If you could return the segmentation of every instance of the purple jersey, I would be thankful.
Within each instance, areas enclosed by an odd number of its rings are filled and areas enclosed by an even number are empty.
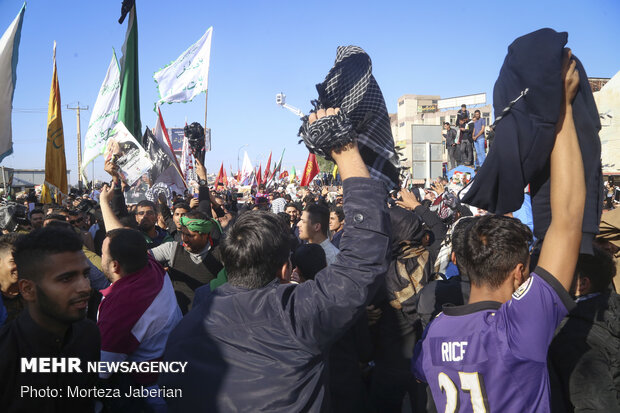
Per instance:
[[[546,360],[548,348],[556,328],[574,304],[569,295],[555,278],[542,268],[537,267],[526,282],[514,293],[512,299],[503,304],[492,301],[479,302],[457,307],[444,307],[442,312],[428,326],[421,341],[417,344],[412,363],[413,375],[429,384],[438,412],[550,412],[549,383]]]

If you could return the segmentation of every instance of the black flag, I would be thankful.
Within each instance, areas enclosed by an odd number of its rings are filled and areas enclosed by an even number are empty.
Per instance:
[[[161,174],[172,165],[172,161],[166,153],[161,147],[159,143],[155,138],[150,129],[147,126],[143,138],[143,145],[153,165],[149,172],[149,176],[151,183],[155,183]]]

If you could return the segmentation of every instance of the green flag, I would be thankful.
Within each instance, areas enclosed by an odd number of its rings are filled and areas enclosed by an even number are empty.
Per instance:
[[[130,12],[125,42],[122,49],[123,55],[120,62],[121,66],[121,80],[120,103],[118,121],[123,123],[132,134],[137,141],[141,143],[142,136],[140,114],[139,91],[138,60],[138,40],[136,8],[134,4]]]

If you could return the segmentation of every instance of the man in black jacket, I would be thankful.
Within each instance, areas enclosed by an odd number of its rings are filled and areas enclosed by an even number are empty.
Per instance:
[[[611,256],[602,249],[594,247],[594,255],[581,254],[577,265],[576,296],[577,305],[561,323],[549,350],[549,367],[552,386],[552,407],[554,412],[620,412],[620,296],[611,290],[610,286],[615,272],[614,262]]]
[[[223,242],[222,255],[229,282],[219,287],[181,321],[168,340],[164,359],[188,361],[185,374],[162,374],[160,384],[172,388],[183,388],[183,398],[167,399],[169,412],[202,411],[259,411],[282,412],[317,411],[328,409],[329,403],[326,362],[329,349],[342,333],[353,326],[378,288],[381,276],[387,270],[389,242],[389,223],[386,211],[387,192],[384,183],[369,178],[369,173],[360,155],[357,144],[353,142],[331,151],[344,181],[344,206],[346,222],[341,244],[343,250],[334,263],[318,273],[314,279],[301,284],[279,284],[278,279],[287,278],[290,273],[288,232],[283,221],[269,212],[257,211],[241,215]],[[309,122],[336,113],[332,108],[310,115]]]
[[[457,120],[460,133],[459,135],[460,159],[461,163],[467,166],[473,166],[473,144],[472,133],[473,131],[469,123],[469,119],[462,116]]]
[[[457,135],[456,130],[452,129],[449,122],[444,122],[444,129],[446,132],[443,138],[445,141],[447,153],[447,158],[449,169],[453,169],[457,166],[460,159],[459,147],[456,142]]]

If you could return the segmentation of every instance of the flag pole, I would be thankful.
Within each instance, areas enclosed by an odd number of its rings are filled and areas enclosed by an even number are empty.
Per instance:
[[[181,178],[186,188],[189,188],[184,176],[181,171],[175,154],[169,139],[168,132],[166,129],[160,109],[159,105],[157,103],[158,123],[160,128],[161,126],[162,131],[173,156],[174,163],[173,165]]]
[[[204,125],[205,130],[207,127],[207,112],[208,94],[208,87],[205,91],[205,110]]]

